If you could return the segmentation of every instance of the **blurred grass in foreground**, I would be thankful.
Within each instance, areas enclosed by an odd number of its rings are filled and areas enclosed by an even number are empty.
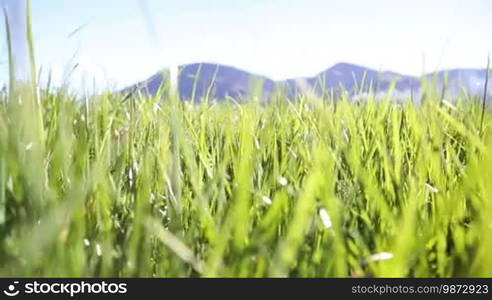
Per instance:
[[[492,138],[491,134],[492,114],[478,99],[464,99],[452,104],[430,92],[421,106],[391,100],[375,101],[373,97],[354,103],[345,92],[337,101],[306,94],[293,103],[279,93],[269,105],[253,101],[239,105],[235,102],[190,104],[172,96],[165,102],[160,97],[124,96],[118,93],[107,93],[82,102],[65,90],[40,89],[36,83],[33,41],[28,0],[27,23],[31,80],[27,83],[15,82],[8,18],[6,22],[10,79],[9,92],[0,94],[0,276],[73,276],[246,277],[286,276],[303,277],[389,276],[407,277],[492,276]]]
[[[82,103],[65,91],[39,90],[37,102],[30,86],[19,86],[15,95],[4,94],[0,102],[0,275],[5,276],[430,276],[492,276],[492,184],[492,166],[491,111],[485,111],[484,132],[480,133],[481,103],[469,100],[451,104],[432,98],[420,106],[396,103],[389,98],[376,103],[370,96],[365,102],[352,103],[345,94],[338,102],[305,96],[293,104],[280,95],[268,106],[254,101],[240,105],[231,102],[191,105],[174,97],[165,102],[156,97],[130,97],[125,101],[119,93],[107,93]]]

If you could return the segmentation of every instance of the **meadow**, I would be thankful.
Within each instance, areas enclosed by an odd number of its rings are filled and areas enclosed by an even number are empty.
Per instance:
[[[378,102],[372,96],[354,103],[347,92],[338,99],[305,95],[293,102],[278,93],[269,105],[253,99],[247,103],[202,101],[199,105],[180,101],[177,96],[162,100],[160,96],[126,95],[108,92],[84,101],[63,89],[35,89],[31,86],[18,86],[15,93],[4,93],[0,102],[0,276],[265,277],[457,277],[492,276],[492,184],[492,115],[490,109],[483,109],[481,99],[460,99],[452,103],[432,95],[421,105],[393,101],[391,95]]]
[[[349,92],[321,97],[308,93],[291,100],[279,91],[267,105],[254,97],[240,104],[231,100],[220,102],[205,99],[197,104],[182,101],[165,86],[156,96],[108,92],[90,97],[79,97],[67,89],[38,85],[36,75],[24,83],[15,80],[9,23],[6,17],[10,80],[8,91],[0,93],[0,276],[67,277],[464,277],[492,277],[492,110],[485,105],[485,99],[464,95],[452,101],[429,88],[419,106],[410,101],[394,101],[391,91],[385,99],[376,101],[373,94],[354,102]],[[31,73],[37,75],[28,0],[27,25]]]

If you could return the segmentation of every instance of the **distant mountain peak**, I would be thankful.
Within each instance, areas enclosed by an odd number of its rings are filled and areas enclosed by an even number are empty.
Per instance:
[[[346,62],[340,62],[335,64],[329,69],[343,70],[346,69],[356,69],[360,68],[365,69],[369,69],[360,65],[350,63]]]
[[[451,97],[459,95],[464,89],[473,94],[479,94],[483,92],[485,77],[485,69],[454,69],[430,73],[421,77],[408,76],[391,71],[379,71],[359,65],[346,62],[340,62],[312,77],[300,78],[295,78],[279,81],[275,81],[265,76],[254,74],[232,66],[206,62],[197,62],[179,66],[179,92],[182,99],[198,101],[208,96],[210,100],[222,100],[228,97],[239,99],[247,99],[250,93],[260,83],[262,91],[261,99],[268,99],[277,86],[281,86],[290,98],[295,98],[298,93],[310,89],[318,93],[330,90],[340,91],[340,87],[354,94],[366,93],[372,90],[379,94],[387,92],[393,83],[396,83],[396,90],[401,97],[405,98],[419,93],[421,89],[421,78],[431,78],[436,75],[438,79],[437,83],[440,88],[444,83],[445,74],[447,74],[447,83],[446,90]],[[161,71],[153,75],[149,79],[134,85],[126,89],[137,89],[144,93],[155,95],[165,79],[165,72]],[[489,87],[489,93],[492,97],[492,87]]]

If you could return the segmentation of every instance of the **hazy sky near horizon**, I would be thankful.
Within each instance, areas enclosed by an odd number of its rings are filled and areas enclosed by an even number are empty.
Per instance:
[[[45,72],[50,69],[58,82],[77,64],[77,68],[70,79],[79,87],[84,81],[86,86],[91,86],[94,78],[99,87],[123,87],[145,79],[163,67],[175,64],[198,62],[209,62],[227,64],[277,79],[314,75],[338,62],[344,61],[382,70],[390,70],[411,75],[417,75],[438,69],[465,67],[478,68],[485,67],[488,53],[492,52],[492,0],[422,0],[402,1],[380,0],[364,1],[354,0],[193,0],[31,0],[37,63]],[[0,81],[5,82],[7,77],[5,30],[2,19],[2,40],[0,44],[1,68]],[[3,5],[11,5],[14,0],[0,0]]]

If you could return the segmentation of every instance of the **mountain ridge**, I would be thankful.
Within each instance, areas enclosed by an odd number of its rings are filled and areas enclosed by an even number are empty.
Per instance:
[[[213,100],[222,100],[229,97],[239,100],[247,100],[253,93],[264,100],[268,100],[278,87],[283,89],[289,97],[294,98],[301,92],[311,91],[320,94],[332,90],[338,93],[342,89],[348,91],[353,95],[363,95],[372,90],[381,95],[387,94],[394,82],[396,94],[403,98],[421,95],[421,83],[423,79],[434,81],[440,91],[446,81],[445,97],[455,97],[465,91],[470,95],[478,95],[483,94],[486,69],[472,68],[457,68],[429,73],[419,76],[406,75],[389,70],[379,71],[359,65],[344,62],[340,62],[310,77],[303,77],[280,80],[274,80],[266,76],[246,71],[233,66],[215,63],[198,62],[179,66],[178,88],[180,96],[183,100],[197,101],[207,97]],[[128,87],[124,91],[137,90],[154,96],[167,77],[167,70],[165,69],[144,80]],[[488,96],[492,95],[492,89],[490,85],[487,90]]]

